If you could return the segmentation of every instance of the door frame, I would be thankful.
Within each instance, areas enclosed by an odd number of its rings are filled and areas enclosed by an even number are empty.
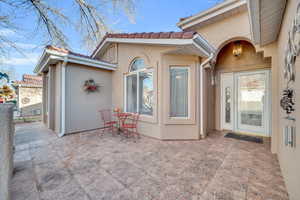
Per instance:
[[[233,97],[231,101],[231,123],[232,127],[231,131],[256,135],[267,137],[271,137],[271,106],[272,102],[271,99],[272,95],[271,90],[271,70],[267,69],[262,69],[264,70],[257,70],[238,72],[233,72],[227,73],[229,72],[220,73],[220,110],[221,108],[220,117],[220,126],[221,130],[228,130],[228,126],[224,125],[225,120],[224,109],[224,101],[223,80],[225,76],[232,76],[232,97]],[[265,106],[264,107],[264,113],[267,113],[264,117],[264,131],[252,131],[240,129],[239,131],[238,126],[238,116],[237,118],[238,105],[236,101],[238,100],[237,77],[241,75],[254,74],[262,73],[262,72],[266,74],[266,94],[265,101],[267,105]]]

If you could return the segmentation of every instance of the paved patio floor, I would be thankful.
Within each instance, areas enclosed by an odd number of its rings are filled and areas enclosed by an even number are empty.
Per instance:
[[[207,139],[199,141],[160,141],[147,138],[143,138],[137,141],[125,139],[118,136],[114,137],[108,134],[100,138],[99,131],[92,131],[59,138],[52,132],[46,129],[39,123],[23,124],[16,126],[16,139],[15,172],[12,185],[12,200],[100,200],[104,199],[111,200],[224,200],[238,199],[259,200],[283,200],[288,199],[284,183],[276,157],[270,153],[268,145],[239,141],[223,137],[220,133],[211,134]]]

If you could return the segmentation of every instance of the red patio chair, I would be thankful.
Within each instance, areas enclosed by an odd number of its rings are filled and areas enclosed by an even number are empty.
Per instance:
[[[131,114],[131,115],[127,117],[126,122],[125,120],[122,124],[122,128],[123,132],[127,137],[132,136],[138,136],[136,137],[140,138],[140,134],[137,131],[137,125],[139,118],[140,114]]]
[[[118,122],[115,120],[113,120],[112,115],[112,110],[108,109],[104,109],[99,111],[101,114],[101,119],[103,120],[104,126],[102,130],[102,134],[103,133],[107,130],[114,134],[114,128],[118,128],[114,126],[117,125]]]

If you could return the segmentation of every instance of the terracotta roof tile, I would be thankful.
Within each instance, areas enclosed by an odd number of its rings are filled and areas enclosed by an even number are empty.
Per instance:
[[[116,34],[109,33],[105,35],[104,39],[109,38],[146,38],[161,39],[172,38],[185,39],[189,39],[193,38],[194,34],[196,34],[197,33],[192,31],[189,31],[185,32],[159,32],[153,33],[155,32],[151,32],[145,33],[147,32],[135,33],[114,33]]]
[[[43,81],[42,82],[42,77],[40,76],[25,74],[24,73],[22,80],[20,81],[15,81],[14,84],[19,85],[24,85],[22,86],[26,85],[35,86],[42,87]]]
[[[83,57],[92,59],[94,59],[89,56],[85,55],[70,51],[70,50],[63,48],[56,47],[51,45],[48,45],[47,44],[46,49],[57,51],[63,53],[69,54],[82,57]]]
[[[170,37],[173,38],[178,38],[176,39],[181,38],[182,38],[183,32],[173,32]]]
[[[95,55],[94,54],[96,51],[107,38],[124,38],[137,39],[141,38],[146,39],[192,39],[196,32],[192,31],[188,31],[184,32],[153,32],[129,33],[107,33],[103,38],[94,51],[91,55]]]
[[[152,33],[151,36],[152,39],[159,39],[160,35],[159,31],[158,33]]]
[[[181,35],[182,39],[189,39],[193,38],[193,37],[195,33],[193,32],[184,32],[182,36]]]

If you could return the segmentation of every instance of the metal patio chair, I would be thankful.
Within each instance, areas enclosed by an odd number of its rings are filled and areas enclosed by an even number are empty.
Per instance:
[[[119,123],[115,120],[113,120],[112,114],[112,110],[110,109],[104,109],[99,111],[101,114],[101,118],[103,122],[104,126],[102,130],[102,135],[107,130],[113,134],[114,136],[114,129],[117,129],[117,127],[114,127]]]
[[[126,119],[122,124],[122,126],[123,134],[128,137],[133,136],[131,137],[137,136],[137,138],[140,138],[140,135],[137,130],[137,125],[140,115],[141,114],[131,114],[131,115],[126,118]]]

